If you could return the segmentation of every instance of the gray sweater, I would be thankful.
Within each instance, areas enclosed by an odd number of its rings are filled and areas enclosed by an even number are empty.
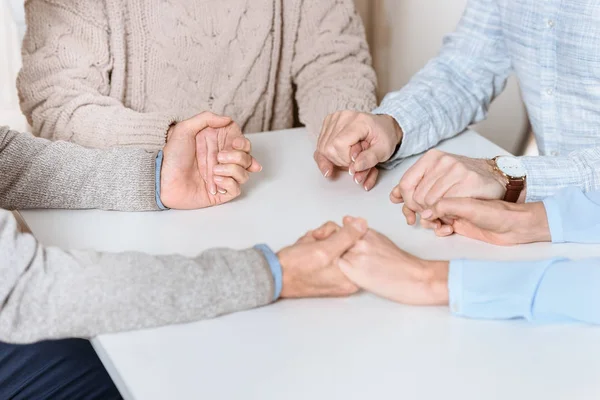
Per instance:
[[[91,251],[68,251],[40,245],[32,235],[19,233],[16,221],[8,209],[43,208],[100,209],[137,211],[156,210],[154,169],[156,154],[137,149],[92,150],[64,142],[50,142],[0,126],[0,341],[22,343],[48,339],[75,337],[89,338],[100,334],[194,321],[269,304],[274,296],[274,285],[269,266],[261,253],[253,249],[238,251],[223,249],[209,250],[192,259],[176,255],[166,256],[153,256],[137,253],[108,254]]]

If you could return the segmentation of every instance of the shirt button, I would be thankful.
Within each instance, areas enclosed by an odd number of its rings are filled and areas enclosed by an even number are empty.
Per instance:
[[[559,152],[555,151],[553,151],[550,153],[552,154],[550,155],[555,157],[559,155]]]
[[[548,21],[547,19],[547,25],[549,28],[553,28],[555,24],[553,20],[549,19]]]
[[[554,94],[554,90],[551,88],[550,88],[546,90],[546,92],[548,96],[552,96]]]

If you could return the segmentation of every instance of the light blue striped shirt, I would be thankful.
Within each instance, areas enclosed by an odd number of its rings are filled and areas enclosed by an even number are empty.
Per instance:
[[[493,319],[524,318],[531,321],[542,322],[580,322],[600,324],[600,259],[591,259],[574,261],[566,259],[553,259],[531,262],[491,262],[459,260],[451,262],[449,276],[450,308],[455,315],[474,318]],[[557,196],[549,198],[544,201],[553,243],[600,243],[600,192],[584,194],[578,189],[571,188],[560,192]]]
[[[470,0],[457,30],[446,37],[441,52],[400,91],[389,94],[375,113],[388,114],[396,118],[405,133],[399,152],[384,167],[393,167],[406,157],[432,148],[440,141],[462,131],[470,124],[484,119],[491,101],[502,92],[510,74],[515,73],[519,80],[523,96],[542,157],[521,157],[528,172],[527,201],[538,201],[557,192],[561,188],[575,186],[587,191],[600,190],[600,3],[596,1],[574,0],[524,0],[520,1],[498,0]]]

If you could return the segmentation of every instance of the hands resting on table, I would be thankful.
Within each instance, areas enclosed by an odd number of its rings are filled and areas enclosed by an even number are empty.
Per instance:
[[[241,129],[229,118],[205,112],[174,125],[167,132],[167,141],[163,151],[164,158],[161,173],[161,201],[167,208],[195,209],[218,205],[231,201],[241,194],[241,186],[249,180],[250,174],[262,171],[262,166],[251,155],[251,142],[243,136]]]
[[[352,294],[361,289],[400,303],[411,305],[446,305],[449,301],[448,283],[449,261],[433,261],[421,259],[404,251],[385,236],[367,227],[366,220],[350,217],[345,217],[343,228],[331,221],[316,230],[308,232],[296,245],[281,250],[278,255],[282,266],[284,279],[282,297],[344,296]],[[475,239],[501,245],[512,245],[536,242],[547,242],[551,240],[546,211],[542,203],[510,204],[499,201],[488,201],[469,199],[443,199],[434,206],[424,211],[423,215],[430,221],[444,219],[454,232]]]
[[[283,272],[282,297],[350,296],[361,288],[393,300],[410,304],[444,304],[448,302],[448,261],[424,261],[405,252],[380,233],[367,228],[367,221],[346,217],[343,228],[331,221],[304,236],[295,244],[280,251],[278,255]],[[421,214],[421,225],[434,229],[438,236],[457,234],[499,245],[508,245],[551,240],[543,203],[513,204],[493,199],[502,198],[504,188],[486,160],[476,160],[432,150],[419,160],[403,177],[390,196],[393,203],[404,203],[403,212],[409,225],[416,224],[416,213]],[[263,169],[251,155],[251,143],[231,119],[206,112],[175,125],[169,130],[161,174],[161,201],[169,208],[192,209],[222,204],[239,196],[242,185],[248,181],[250,174]],[[314,157],[325,177],[331,177],[336,167],[347,168],[358,183],[368,191],[374,186],[378,173],[376,165],[389,159],[402,139],[402,131],[392,117],[350,112],[342,112],[328,116]]]
[[[342,111],[327,117],[322,128],[314,158],[322,174],[327,178],[332,178],[336,169],[347,170],[357,184],[367,191],[374,187],[378,175],[377,166],[389,162],[394,162],[395,154],[402,157],[401,147],[404,137],[403,131],[394,118],[388,115],[379,115],[350,111]],[[392,191],[391,198],[394,203],[403,203],[403,212],[409,225],[415,224],[417,214],[421,214],[432,207],[444,198],[472,198],[492,200],[504,199],[508,185],[507,177],[496,168],[492,160],[470,158],[446,153],[436,150],[430,150],[413,165],[404,175],[399,183]],[[427,228],[434,229],[439,236],[452,234],[452,225],[443,220],[432,220],[422,217],[421,224]],[[526,189],[521,192],[519,201],[523,202],[526,193]]]

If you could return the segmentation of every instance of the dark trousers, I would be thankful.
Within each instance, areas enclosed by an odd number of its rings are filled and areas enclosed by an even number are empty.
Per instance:
[[[11,399],[36,400],[48,399],[57,400],[76,400],[80,399],[91,400],[106,400],[121,399],[120,395],[93,349],[89,341],[76,339],[50,341],[27,345],[13,345],[0,342],[0,399],[5,400]]]

